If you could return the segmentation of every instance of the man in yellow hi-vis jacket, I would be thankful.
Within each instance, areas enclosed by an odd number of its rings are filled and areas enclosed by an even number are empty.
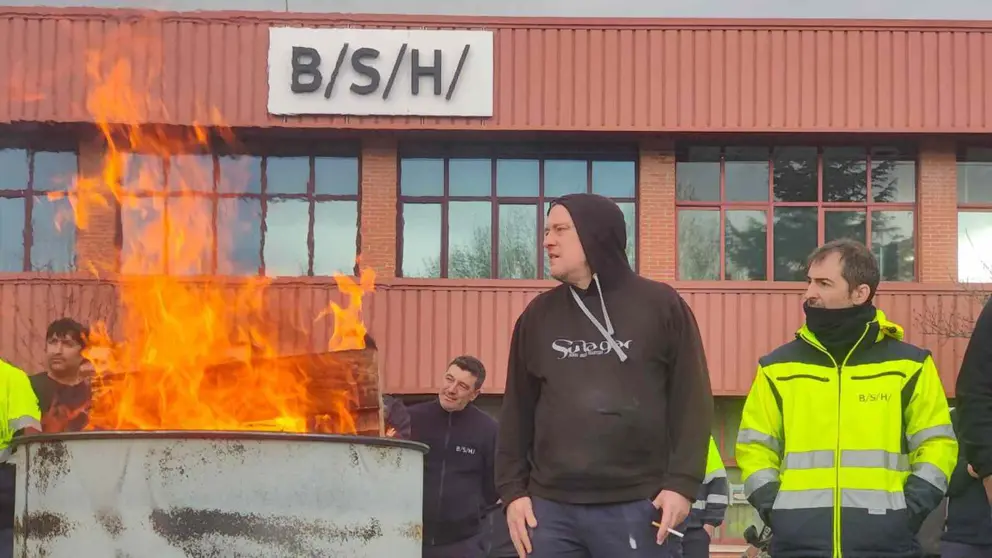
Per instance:
[[[904,331],[871,304],[880,279],[878,263],[863,243],[841,239],[818,248],[808,259],[809,286],[805,296],[806,321],[793,340],[760,359],[757,374],[745,404],[735,451],[749,500],[772,530],[771,555],[777,558],[890,558],[919,557],[922,552],[915,535],[923,521],[942,499],[957,458],[957,447],[945,394],[930,352],[901,341]]]
[[[10,457],[10,443],[16,433],[36,433],[41,431],[39,404],[28,377],[23,371],[0,359],[0,558],[10,557],[13,553],[14,488],[15,482],[13,468],[7,462]]]
[[[716,442],[711,435],[707,457],[705,476],[686,520],[683,524],[684,537],[682,543],[682,558],[707,558],[709,554],[709,547],[716,528],[724,522],[729,501],[729,485],[726,470]]]

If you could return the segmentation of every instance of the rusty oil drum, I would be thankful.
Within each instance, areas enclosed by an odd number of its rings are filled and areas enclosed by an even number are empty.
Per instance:
[[[117,432],[102,431],[30,436],[16,441],[11,461],[16,467],[14,558],[101,558],[118,556],[168,558],[257,558],[298,557],[401,558],[421,556],[424,445],[411,441],[372,437],[254,432]]]

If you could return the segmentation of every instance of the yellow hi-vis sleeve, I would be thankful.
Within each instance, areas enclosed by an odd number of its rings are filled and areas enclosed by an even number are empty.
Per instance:
[[[736,458],[741,471],[744,483],[745,495],[754,507],[760,512],[769,510],[778,491],[780,470],[784,442],[782,413],[772,385],[760,366],[745,403],[735,448]]]
[[[921,479],[932,485],[943,495],[947,491],[948,482],[958,460],[958,443],[952,426],[947,398],[932,356],[927,356],[914,384],[909,385],[913,390],[904,412],[907,443],[912,471],[912,475]]]
[[[21,370],[8,363],[0,361],[0,376],[3,382],[5,402],[3,417],[4,423],[0,429],[1,436],[0,441],[0,446],[6,450],[13,436],[17,431],[27,428],[41,429],[40,419],[41,415],[38,400],[27,375]],[[9,452],[3,451],[0,455],[0,461],[5,461],[9,456]]]

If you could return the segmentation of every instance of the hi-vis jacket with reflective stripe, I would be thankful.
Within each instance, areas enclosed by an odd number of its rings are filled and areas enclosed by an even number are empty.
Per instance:
[[[723,523],[729,502],[729,487],[727,475],[722,458],[715,440],[710,436],[705,476],[693,504],[688,517],[685,522],[685,529],[700,528],[705,524],[711,525],[715,527]]]
[[[0,462],[6,462],[10,456],[9,444],[17,431],[27,428],[41,429],[39,404],[28,377],[23,371],[0,359]]]
[[[735,452],[744,479],[746,496],[773,530],[771,554],[777,558],[888,558],[920,556],[915,533],[930,511],[939,504],[958,456],[945,393],[930,352],[901,341],[904,331],[878,311],[875,320],[866,325],[863,335],[844,361],[838,364],[804,324],[796,339],[760,359],[757,375],[746,401]]]

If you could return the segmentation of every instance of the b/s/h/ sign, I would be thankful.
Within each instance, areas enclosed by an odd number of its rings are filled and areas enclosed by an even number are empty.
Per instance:
[[[491,117],[493,112],[493,32],[487,31],[453,30],[408,30],[340,28],[328,29],[272,27],[269,34],[268,75],[268,113],[278,115],[301,115],[306,114]]]

